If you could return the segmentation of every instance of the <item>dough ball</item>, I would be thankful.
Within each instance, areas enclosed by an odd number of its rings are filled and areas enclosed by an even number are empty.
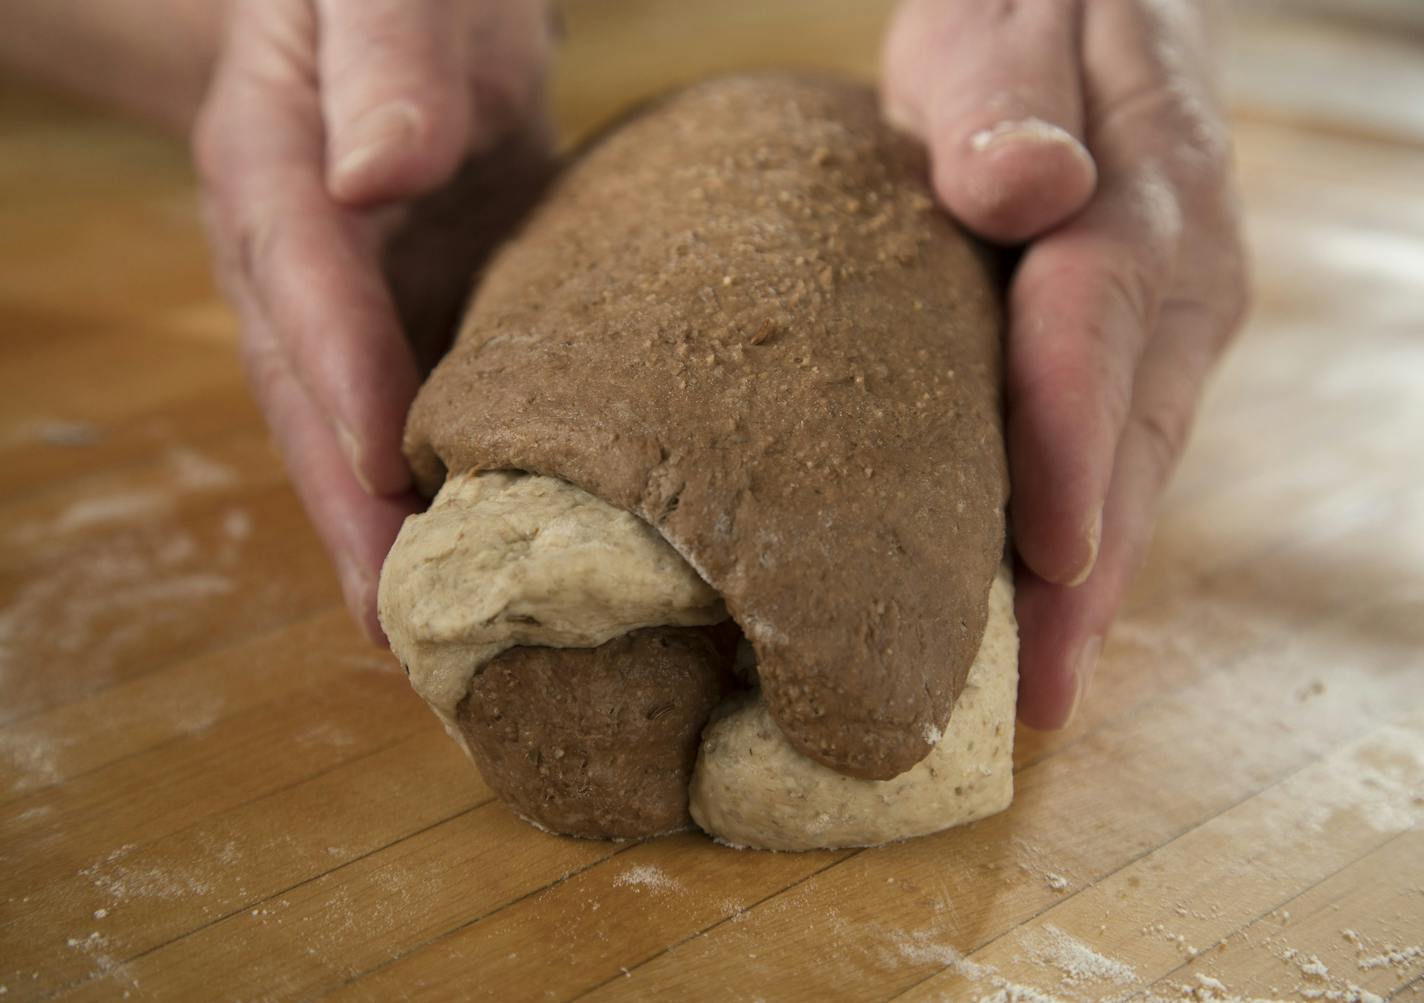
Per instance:
[[[635,631],[593,648],[513,647],[493,659],[473,678],[468,696],[457,706],[456,723],[487,783],[518,814],[549,831],[602,839],[645,837],[689,827],[688,786],[703,726],[730,686],[735,629],[660,627]]]

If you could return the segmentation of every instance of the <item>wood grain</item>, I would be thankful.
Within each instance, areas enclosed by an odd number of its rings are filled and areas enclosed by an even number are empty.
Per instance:
[[[240,382],[232,321],[211,289],[183,149],[105,115],[10,85],[0,87],[0,757],[0,982],[6,999],[975,1000],[1424,1000],[1424,484],[1417,467],[1424,436],[1424,154],[1417,38],[1319,19],[1291,20],[1260,6],[1238,17],[1233,99],[1257,282],[1256,315],[1219,374],[1083,713],[1061,734],[1018,733],[1014,807],[958,831],[883,849],[795,855],[733,852],[692,833],[636,845],[574,841],[534,832],[497,803],[384,654],[367,647],[339,608],[339,593]],[[726,68],[789,63],[870,74],[888,3],[729,0],[713,7],[652,0],[570,0],[555,115],[570,140],[666,84]]]

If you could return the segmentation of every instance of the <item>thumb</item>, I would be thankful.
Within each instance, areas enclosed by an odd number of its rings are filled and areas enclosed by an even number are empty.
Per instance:
[[[907,0],[900,8],[886,37],[883,60],[886,118],[921,137],[930,150],[936,194],[955,217],[986,238],[1011,244],[1033,238],[1078,212],[1090,200],[1096,181],[1096,167],[1083,142],[1083,100],[1081,92],[1076,3],[946,4],[930,0]]]
[[[368,204],[417,195],[442,184],[453,172],[468,144],[471,125],[470,97],[463,70],[463,45],[448,4],[419,0],[319,0],[319,89],[326,132],[327,187],[334,199],[349,204]]]

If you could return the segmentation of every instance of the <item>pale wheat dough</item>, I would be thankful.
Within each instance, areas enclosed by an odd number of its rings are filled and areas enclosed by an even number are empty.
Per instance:
[[[927,834],[979,819],[1007,808],[1012,798],[1012,752],[1017,683],[1017,637],[1011,573],[1002,566],[991,588],[985,633],[964,688],[932,753],[908,771],[886,782],[843,776],[793,750],[757,694],[706,727],[691,784],[690,811],[699,826],[728,844],[768,849],[789,850],[875,845]]]
[[[481,666],[511,646],[593,647],[644,626],[713,624],[727,616],[718,596],[650,525],[556,478],[495,472],[451,476],[428,512],[407,519],[382,572],[379,606],[382,623],[413,684],[464,746],[455,713]],[[772,849],[803,849],[880,843],[936,831],[1005,809],[1012,795],[1011,754],[1015,700],[1017,642],[1009,574],[1002,568],[990,592],[988,625],[961,697],[929,757],[888,782],[842,776],[793,750],[757,695],[713,722],[706,731],[691,786],[692,815],[705,830],[728,843]]]
[[[451,476],[428,510],[406,520],[386,560],[379,584],[378,606],[381,623],[412,684],[463,746],[464,740],[456,724],[456,711],[479,667],[504,650],[519,645],[591,648],[642,627],[706,625],[726,619],[720,598],[653,529],[642,521],[558,479],[500,472]]]

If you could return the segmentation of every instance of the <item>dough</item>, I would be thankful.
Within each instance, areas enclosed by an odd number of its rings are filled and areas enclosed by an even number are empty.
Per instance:
[[[718,593],[754,648],[768,710],[795,749],[842,773],[888,780],[923,760],[949,716],[983,636],[988,592],[1003,553],[1007,477],[1000,418],[1000,298],[985,251],[934,206],[922,149],[882,124],[871,89],[824,78],[773,74],[709,81],[672,95],[603,135],[569,166],[486,272],[453,348],[421,389],[409,418],[405,446],[421,490],[432,494],[450,473],[519,469],[568,481],[650,526]]]
[[[1012,797],[1012,752],[1016,703],[1018,646],[1010,569],[1002,566],[991,590],[987,627],[975,661],[946,728],[929,756],[904,774],[889,781],[872,781],[841,775],[795,752],[776,726],[762,700],[750,696],[712,722],[704,733],[691,786],[691,815],[700,827],[728,844],[782,850],[875,845],[935,832],[1007,809]]]
[[[727,616],[717,595],[646,523],[558,480],[496,472],[478,476],[452,476],[427,512],[407,518],[384,564],[377,604],[383,629],[415,688],[457,738],[465,740],[455,721],[457,704],[467,696],[475,671],[504,649],[523,644],[590,649],[643,626],[714,624]]]
[[[923,149],[880,122],[874,92],[852,83],[800,75],[768,74],[711,81],[673,94],[605,133],[570,163],[484,275],[453,346],[420,390],[407,422],[405,448],[421,492],[437,496],[430,512],[407,521],[381,575],[381,622],[414,683],[508,801],[529,818],[566,831],[615,836],[680,823],[689,757],[727,671],[727,647],[694,636],[730,615],[744,638],[732,670],[759,690],[709,729],[712,752],[696,771],[697,817],[724,839],[756,845],[821,845],[895,838],[964,819],[1006,801],[1013,662],[981,670],[978,652],[1005,650],[999,625],[986,637],[990,592],[1003,557],[1008,483],[1001,422],[1001,303],[989,253],[934,207]],[[690,692],[664,727],[649,715],[663,677],[680,673]],[[996,684],[967,687],[971,668],[995,676]],[[646,647],[654,628],[677,652]],[[893,790],[896,813],[874,810]],[[661,771],[647,756],[670,749]]]
[[[475,674],[468,697],[456,708],[457,723],[486,782],[515,812],[546,830],[584,837],[627,838],[661,834],[689,827],[688,788],[703,726],[731,687],[730,650],[717,638],[717,628],[660,627],[635,631],[594,648],[514,647],[494,658]]]
[[[1009,571],[1001,566],[989,596],[985,633],[957,707],[942,734],[926,736],[929,758],[888,782],[841,775],[797,752],[778,728],[758,692],[734,694],[704,732],[704,726],[732,686],[737,634],[730,626],[671,627],[725,617],[715,594],[646,524],[557,478],[499,473],[454,475],[427,513],[408,518],[383,569],[380,594],[381,620],[413,682],[461,740],[491,787],[523,817],[554,832],[603,837],[651,836],[686,826],[691,783],[691,817],[705,830],[728,843],[774,849],[867,845],[928,833],[1002,810],[1010,801],[1017,646]]]

